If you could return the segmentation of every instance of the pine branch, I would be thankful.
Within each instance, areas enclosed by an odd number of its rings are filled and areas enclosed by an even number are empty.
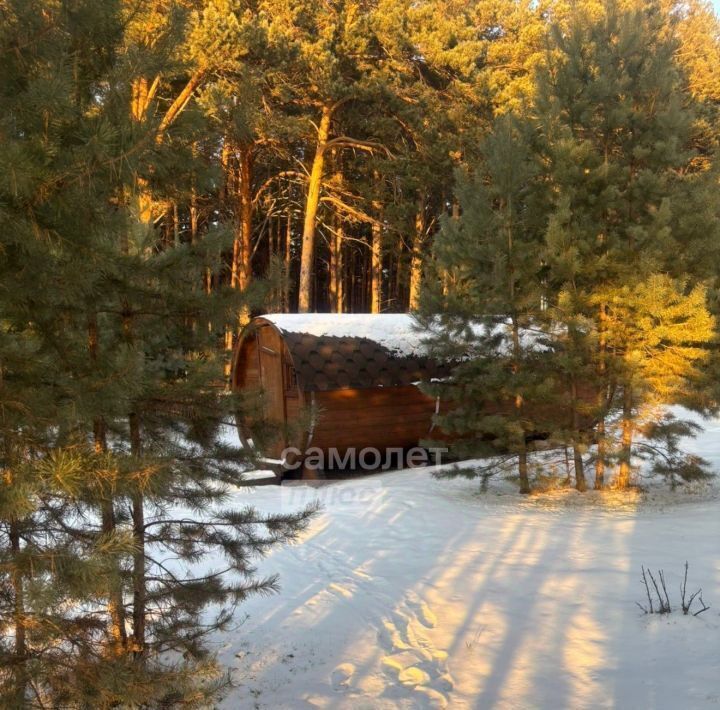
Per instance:
[[[373,154],[378,151],[382,151],[389,157],[393,157],[389,149],[378,141],[354,139],[346,136],[338,136],[327,141],[325,145],[326,149],[339,148],[349,148],[361,150]]]
[[[328,202],[347,214],[363,222],[377,226],[382,227],[383,223],[357,208],[351,206],[343,202],[337,198],[331,195],[325,195],[321,198],[321,202]]]
[[[157,129],[156,136],[156,142],[160,143],[163,139],[166,131],[174,122],[189,102],[196,91],[206,78],[207,74],[205,70],[197,70],[190,78],[182,90],[175,99],[164,115]]]

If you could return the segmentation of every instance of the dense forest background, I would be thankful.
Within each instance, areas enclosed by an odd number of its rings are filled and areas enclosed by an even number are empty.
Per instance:
[[[417,306],[423,266],[443,216],[459,209],[454,188],[457,169],[478,163],[480,140],[491,132],[496,116],[536,112],[537,72],[552,60],[550,27],[567,25],[571,15],[583,9],[599,17],[607,2],[430,2],[244,3],[224,2],[121,2],[114,36],[75,37],[75,41],[99,43],[77,51],[101,51],[122,61],[122,76],[91,77],[127,105],[127,116],[118,139],[137,178],[126,200],[139,222],[154,226],[157,250],[199,241],[219,229],[233,233],[221,262],[206,272],[203,283],[208,290],[228,285],[243,291],[261,276],[272,279],[274,293],[265,307],[271,310],[374,312],[401,312]],[[710,3],[694,2],[637,4],[662,14],[665,31],[673,36],[687,100],[701,104],[694,138],[702,159],[708,160],[716,139],[718,28]],[[18,10],[14,22],[8,5],[5,25],[21,48],[53,28],[55,8],[69,14],[66,19],[81,24],[97,21],[89,3],[49,5],[40,13],[31,3]]]
[[[434,335],[436,353],[463,361],[452,381],[437,385],[455,406],[441,422],[450,433],[492,433],[494,453],[511,454],[523,491],[529,491],[528,450],[537,431],[571,453],[576,486],[585,489],[584,466],[594,462],[596,488],[605,486],[605,468],[617,465],[620,488],[628,484],[639,431],[654,445],[658,470],[672,480],[702,476],[702,463],[680,455],[677,441],[692,427],[653,413],[656,406],[679,403],[705,411],[717,404],[715,349],[720,264],[716,150],[720,129],[720,26],[709,2],[456,0],[0,0],[0,566],[0,690],[6,707],[208,707],[229,683],[204,644],[207,635],[232,623],[234,607],[249,594],[274,591],[278,580],[256,577],[255,558],[303,531],[315,508],[264,516],[232,498],[243,455],[217,433],[247,401],[225,391],[223,378],[237,333],[251,314],[265,311],[418,312]],[[496,336],[496,324],[508,324],[509,343]]]
[[[481,139],[490,133],[497,115],[529,115],[536,111],[537,72],[552,61],[549,27],[569,23],[571,14],[583,9],[600,16],[607,3],[521,2],[441,3],[370,2],[310,3],[168,3],[153,5],[131,18],[125,40],[154,67],[135,66],[137,77],[128,77],[133,90],[133,118],[154,125],[160,146],[167,141],[167,154],[174,154],[180,140],[193,160],[169,175],[153,164],[142,175],[139,215],[156,226],[162,245],[196,240],[220,224],[233,231],[233,244],[222,267],[207,275],[208,289],[227,283],[242,290],[260,276],[282,279],[266,308],[295,311],[400,312],[417,307],[424,259],[430,252],[443,215],[458,213],[454,178],[459,168],[477,164]],[[673,35],[687,99],[703,105],[694,140],[706,160],[714,147],[718,82],[714,68],[718,50],[717,19],[708,3],[666,3],[655,8],[664,18],[664,31]]]

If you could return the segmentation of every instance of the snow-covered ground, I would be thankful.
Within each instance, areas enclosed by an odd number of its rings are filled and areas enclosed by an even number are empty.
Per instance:
[[[243,605],[237,630],[216,636],[219,659],[232,670],[237,686],[222,704],[227,708],[266,708],[274,710],[449,707],[454,708],[714,708],[720,706],[720,496],[717,488],[701,493],[651,491],[648,495],[562,492],[522,498],[500,482],[481,495],[476,481],[434,479],[428,469],[415,469],[341,481],[317,489],[305,484],[239,490],[238,497],[264,510],[294,509],[318,497],[325,508],[299,543],[277,550],[261,564],[261,572],[280,572],[282,593],[268,598],[253,598]],[[690,564],[689,588],[702,586],[704,599],[713,608],[698,617],[684,616],[678,608],[669,616],[645,616],[635,604],[646,598],[640,579],[641,566],[665,569],[672,603],[679,606],[679,586],[686,559]],[[720,464],[720,425],[714,423],[693,448]]]

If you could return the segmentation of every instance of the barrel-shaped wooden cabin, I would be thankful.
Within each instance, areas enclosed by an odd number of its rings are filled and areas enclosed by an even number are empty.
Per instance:
[[[276,459],[286,447],[295,447],[304,453],[310,447],[343,452],[349,449],[412,447],[430,435],[437,401],[420,391],[419,383],[447,374],[445,369],[424,354],[423,335],[417,329],[411,316],[403,314],[275,314],[254,318],[243,331],[235,350],[232,369],[233,390],[244,392],[262,391],[263,421],[277,423],[281,432],[261,453]],[[241,438],[257,440],[258,418],[245,417],[239,420]]]

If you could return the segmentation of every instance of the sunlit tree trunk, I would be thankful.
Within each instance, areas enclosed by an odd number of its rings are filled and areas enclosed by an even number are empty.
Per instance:
[[[383,212],[383,207],[380,200],[376,199],[372,201],[373,216],[374,220],[371,224],[370,279],[370,312],[374,314],[380,313],[382,309],[383,275],[383,246],[382,242],[383,236],[382,226]],[[374,181],[376,186],[382,186],[382,178],[378,172],[374,170]]]
[[[237,183],[237,204],[239,215],[235,234],[231,272],[231,287],[243,291],[250,285],[252,271],[251,265],[252,243],[253,212],[252,189],[253,165],[253,156],[251,148],[246,146],[239,149],[238,154],[239,179]]]
[[[227,166],[233,179],[228,180],[229,197],[234,203],[236,217],[231,266],[231,288],[244,292],[250,284],[252,272],[251,262],[252,246],[253,204],[252,198],[253,156],[252,148],[246,145],[237,147],[235,156],[231,156]],[[230,354],[233,349],[236,331],[249,321],[249,311],[244,307],[238,315],[237,324],[227,326],[225,334],[225,348],[228,353],[225,366],[226,379],[230,374]]]
[[[371,296],[370,311],[375,314],[380,313],[382,308],[382,230],[379,222],[373,222],[371,236],[371,249],[370,280]]]
[[[633,437],[633,397],[631,383],[626,383],[624,387],[623,402],[623,411],[621,427],[622,431],[621,438],[621,443],[620,460],[616,484],[616,488],[625,489],[629,487],[631,479],[631,461]]]
[[[426,204],[425,195],[421,194],[415,219],[415,229],[413,237],[412,250],[410,263],[409,286],[409,310],[417,310],[419,307],[419,302],[422,272],[422,250],[424,245],[424,241],[426,228]]]
[[[193,185],[191,192],[189,211],[190,240],[190,244],[193,245],[197,244],[199,223],[199,211],[196,187]]]
[[[446,297],[452,290],[452,285],[449,272],[446,270],[441,274],[443,294]],[[460,205],[457,199],[453,199],[451,211],[451,217],[454,222],[459,221],[461,214]]]
[[[131,91],[131,114],[134,121],[138,123],[142,122],[146,119],[148,108],[156,92],[159,82],[159,77],[151,85],[146,77],[140,77],[133,80]],[[147,180],[136,175],[135,184],[137,205],[136,209],[139,221],[146,226],[152,222],[153,203]]]
[[[321,118],[318,128],[316,148],[314,157],[308,180],[307,193],[301,249],[301,256],[298,299],[298,312],[303,313],[310,312],[312,301],[312,291],[314,268],[316,222],[321,190],[326,149],[332,116],[332,106],[323,106]]]

